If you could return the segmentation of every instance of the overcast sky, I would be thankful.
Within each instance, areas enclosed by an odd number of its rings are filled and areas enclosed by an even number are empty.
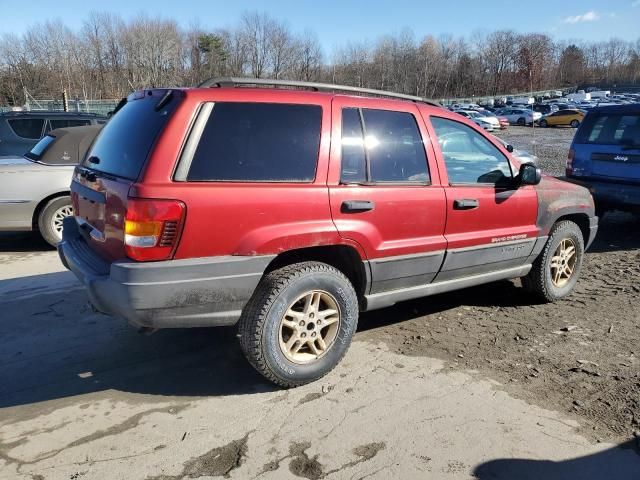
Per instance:
[[[522,32],[544,32],[561,39],[605,40],[614,37],[636,41],[640,36],[640,0],[541,0],[523,1],[491,0],[487,1],[469,0],[432,1],[426,0],[313,0],[270,0],[266,1],[248,0],[153,0],[145,3],[128,0],[95,1],[91,0],[23,0],[0,0],[0,33],[21,33],[47,20],[61,19],[72,28],[79,28],[89,12],[94,10],[118,13],[126,20],[142,12],[148,15],[174,19],[185,26],[195,23],[210,29],[234,26],[243,11],[262,11],[287,22],[294,31],[313,30],[327,53],[349,41],[372,39],[409,28],[419,37],[429,34],[437,35],[448,33],[458,36],[465,36],[479,30],[511,29]]]

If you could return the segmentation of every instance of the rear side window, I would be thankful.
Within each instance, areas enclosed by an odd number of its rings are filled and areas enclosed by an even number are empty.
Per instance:
[[[51,129],[54,130],[60,128],[62,128],[91,125],[89,120],[71,119],[51,119],[50,121]]]
[[[164,128],[179,102],[177,92],[159,90],[146,92],[144,98],[136,99],[131,98],[111,119],[99,134],[85,160],[84,166],[99,171],[133,180],[137,179],[148,156],[157,138]],[[87,162],[90,157],[95,157],[99,163]]]
[[[348,108],[343,110],[343,119],[342,172],[341,179],[342,183],[364,182],[379,183],[426,183],[430,181],[425,150],[415,117],[411,113],[384,110]]]
[[[601,113],[588,114],[577,134],[575,142],[579,144],[629,145],[640,144],[640,115],[605,114]]]
[[[320,142],[322,110],[320,106],[308,105],[257,103],[222,103],[215,103],[193,156],[187,177],[187,181],[294,182],[312,182],[315,177]]]
[[[10,127],[17,136],[28,139],[41,139],[44,123],[44,119],[32,118],[26,118],[24,119],[14,119],[8,120]]]

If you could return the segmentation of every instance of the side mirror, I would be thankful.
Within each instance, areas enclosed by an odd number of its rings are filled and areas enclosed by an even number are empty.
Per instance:
[[[519,172],[519,180],[521,185],[536,185],[541,182],[542,174],[541,169],[530,163],[526,163],[521,165]]]
[[[510,144],[507,144],[506,146],[506,150],[510,153],[512,153],[514,151],[514,147]]]

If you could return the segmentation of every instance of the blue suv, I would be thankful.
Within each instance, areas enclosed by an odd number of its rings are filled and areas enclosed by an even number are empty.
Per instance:
[[[616,105],[594,108],[589,111],[574,138],[566,165],[566,173],[567,177],[589,188],[594,198],[597,213],[600,217],[609,210],[620,210],[640,213],[640,103],[636,104]]]

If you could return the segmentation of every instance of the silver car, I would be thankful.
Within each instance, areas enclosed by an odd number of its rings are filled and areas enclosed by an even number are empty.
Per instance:
[[[63,218],[73,214],[69,188],[74,167],[83,157],[103,125],[81,127],[63,128],[51,131],[23,156],[0,157],[0,231],[26,231],[37,230],[48,243],[54,246],[61,240]]]

